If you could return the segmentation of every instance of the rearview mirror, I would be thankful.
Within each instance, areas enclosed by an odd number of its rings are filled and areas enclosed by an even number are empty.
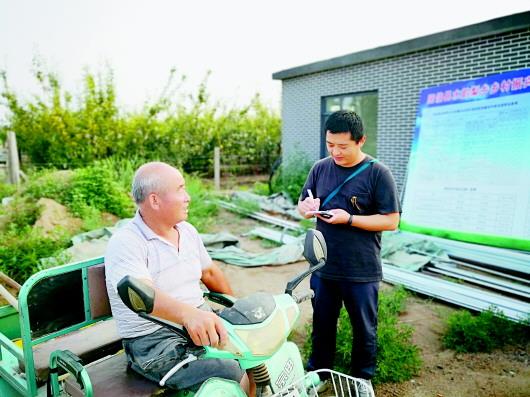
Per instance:
[[[310,263],[310,267],[315,266],[322,262],[325,262],[327,258],[327,248],[325,240],[321,232],[313,229],[308,230],[305,238],[304,249],[304,256],[306,260]]]
[[[325,265],[327,257],[327,250],[325,240],[321,232],[317,230],[311,229],[307,231],[304,244],[304,257],[310,263],[310,268],[301,274],[289,281],[286,288],[285,293],[291,295],[294,289],[304,278],[323,267]]]
[[[136,278],[131,276],[125,276],[118,284],[117,288],[118,290],[118,294],[123,302],[128,308],[136,313],[151,313],[153,309],[155,297],[155,291],[151,286]]]

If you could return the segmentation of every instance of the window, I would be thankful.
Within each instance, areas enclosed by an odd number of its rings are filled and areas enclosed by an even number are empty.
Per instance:
[[[366,92],[362,93],[347,94],[324,97],[322,99],[321,130],[321,158],[328,156],[326,148],[324,127],[327,119],[331,113],[340,110],[348,110],[355,111],[361,118],[363,122],[365,135],[367,136],[367,141],[363,147],[363,151],[371,156],[376,157],[377,153],[377,121],[378,99],[377,92]]]

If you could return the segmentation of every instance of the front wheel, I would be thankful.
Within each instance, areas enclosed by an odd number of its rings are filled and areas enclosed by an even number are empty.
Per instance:
[[[178,394],[177,397],[223,397],[227,396],[240,397],[247,397],[245,392],[241,388],[240,384],[235,381],[219,378],[214,378],[209,379],[203,383],[197,392],[193,393],[189,391],[184,391]],[[182,393],[189,393],[187,394],[180,394]]]

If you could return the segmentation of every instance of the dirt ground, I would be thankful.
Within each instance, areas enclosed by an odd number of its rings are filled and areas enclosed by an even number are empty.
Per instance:
[[[440,341],[444,325],[444,318],[456,308],[425,298],[413,296],[408,301],[406,313],[401,316],[401,320],[414,328],[413,342],[421,348],[423,364],[420,374],[412,380],[403,383],[378,385],[375,389],[377,397],[530,397],[530,368],[529,364],[530,346],[508,349],[491,353],[469,354],[459,354],[443,348]],[[237,296],[243,296],[257,291],[282,292],[288,280],[308,267],[306,261],[287,265],[246,268],[219,263],[229,280]],[[249,219],[238,216],[221,210],[215,231],[225,230],[239,236],[242,248],[255,252],[260,252],[265,250],[260,241],[247,239],[239,234],[247,232],[259,224]],[[302,315],[297,328],[298,336],[295,340],[303,340],[305,335],[304,324],[310,321],[312,313],[310,303],[306,301],[302,307]],[[299,288],[308,288],[308,280],[304,281]]]
[[[413,341],[422,351],[423,367],[419,375],[411,380],[403,383],[377,385],[375,389],[377,397],[530,397],[530,368],[529,364],[530,346],[509,349],[488,354],[458,354],[442,348],[440,340],[444,325],[444,319],[454,308],[431,300],[414,296],[409,299],[406,312],[402,316],[400,320],[414,327]],[[219,263],[231,283],[237,297],[260,291],[279,293],[283,292],[286,282],[309,266],[303,261],[289,265],[246,268]],[[240,235],[261,224],[247,218],[243,218],[221,209],[220,213],[212,232],[226,231],[239,236],[242,248],[255,252],[261,252],[267,249],[261,241],[244,237]],[[311,321],[312,310],[309,302],[304,302],[301,308],[301,315],[294,340],[300,344],[305,338],[305,324]],[[307,278],[298,289],[308,289]],[[10,292],[16,292],[9,288]]]

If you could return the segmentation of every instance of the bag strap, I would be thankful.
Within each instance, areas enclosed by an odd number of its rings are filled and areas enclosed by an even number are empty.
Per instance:
[[[325,200],[321,207],[325,207],[325,206],[340,190],[345,184],[357,175],[363,171],[369,166],[373,163],[375,163],[379,161],[380,160],[374,159],[373,159],[368,162],[355,171],[350,175],[336,188],[331,192]]]

